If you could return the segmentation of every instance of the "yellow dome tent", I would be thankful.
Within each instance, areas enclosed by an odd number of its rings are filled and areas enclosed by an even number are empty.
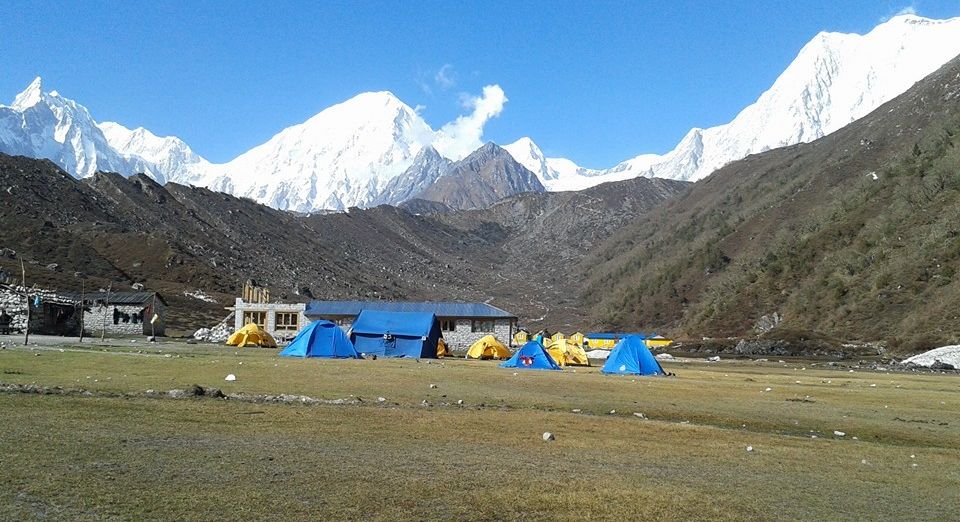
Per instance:
[[[530,335],[528,331],[520,329],[514,334],[512,338],[513,344],[519,345],[523,345],[527,343],[530,339]]]
[[[511,357],[511,352],[500,342],[492,335],[486,335],[474,343],[469,349],[467,353],[467,358],[480,359],[507,359]]]
[[[565,336],[562,332],[558,332],[553,334],[550,338],[553,342],[559,342],[565,340]]]
[[[545,348],[547,352],[554,360],[557,364],[561,366],[565,366],[566,359],[563,347],[560,343],[550,342]]]
[[[582,346],[584,342],[584,334],[580,332],[577,332],[569,337],[568,340],[573,342],[574,343],[579,346]]]
[[[249,323],[232,334],[228,339],[226,343],[227,345],[240,347],[253,346],[276,348],[277,344],[273,337],[267,332],[254,323]]]
[[[569,340],[551,342],[546,348],[547,352],[551,355],[558,364],[562,366],[590,366],[589,360],[583,348]]]

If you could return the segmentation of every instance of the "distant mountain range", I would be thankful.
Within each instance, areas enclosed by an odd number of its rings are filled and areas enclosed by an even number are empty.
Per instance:
[[[131,130],[115,122],[97,123],[85,107],[44,88],[39,77],[8,106],[0,106],[0,152],[51,160],[76,177],[88,177],[99,171],[112,171],[127,176],[142,172],[160,183],[175,182],[204,187],[252,199],[278,209],[308,212],[401,203],[415,198],[457,208],[472,208],[518,192],[579,190],[605,182],[644,176],[694,181],[729,163],[761,151],[814,140],[839,129],[895,97],[960,52],[960,18],[936,21],[907,14],[893,18],[864,35],[821,32],[804,47],[771,88],[727,124],[707,129],[694,128],[667,154],[642,154],[607,169],[586,169],[565,158],[547,158],[531,138],[522,138],[501,148],[486,145],[465,159],[445,150],[443,130],[435,131],[412,109],[389,92],[367,92],[326,109],[302,123],[283,130],[266,142],[222,165],[208,162],[177,137],[158,137],[144,128]],[[516,161],[506,161],[504,150]]]

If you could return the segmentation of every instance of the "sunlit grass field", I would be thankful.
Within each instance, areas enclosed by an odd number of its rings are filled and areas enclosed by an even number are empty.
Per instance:
[[[569,368],[563,372],[508,370],[491,361],[335,360],[279,358],[275,351],[179,344],[117,345],[109,346],[76,345],[0,351],[0,382],[91,390],[90,397],[0,393],[0,519],[488,519],[876,519],[947,520],[960,518],[960,379],[953,376],[839,370],[819,364],[736,361],[664,363],[676,378],[607,377],[594,368]],[[195,384],[245,396],[295,394],[321,399],[355,399],[344,405],[271,404],[227,399],[166,399],[146,397],[144,391],[188,388]],[[542,441],[545,430],[556,434],[555,442]]]

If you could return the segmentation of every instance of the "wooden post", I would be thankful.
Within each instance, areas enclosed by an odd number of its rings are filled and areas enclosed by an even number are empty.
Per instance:
[[[79,342],[82,343],[84,335],[85,296],[85,279],[81,275],[81,286],[80,315],[80,325]]]
[[[150,320],[151,328],[151,337],[155,338],[155,327],[153,317],[155,315],[157,315],[155,306],[156,304],[156,294],[154,291],[153,298],[151,308],[151,316]]]
[[[24,260],[21,257],[22,284],[26,305],[26,322],[24,330],[25,334],[24,342],[24,346],[27,346],[29,341],[29,333],[31,313],[30,304],[30,297],[26,287],[25,270]]]
[[[103,314],[101,336],[101,342],[103,342],[105,338],[105,331],[107,323],[107,306],[108,308],[112,289],[112,283],[109,284],[107,293],[106,300],[104,304],[104,309]]]

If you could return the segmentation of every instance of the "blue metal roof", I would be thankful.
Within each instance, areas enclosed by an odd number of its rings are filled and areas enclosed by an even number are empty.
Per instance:
[[[306,306],[305,315],[309,317],[350,316],[356,316],[363,310],[399,312],[431,313],[438,317],[491,318],[516,319],[516,316],[494,306],[484,303],[440,302],[361,301],[312,301]]]
[[[601,333],[594,332],[585,334],[584,337],[588,339],[601,340],[618,340],[631,335],[639,336],[643,338],[647,338],[651,336],[646,333],[639,332],[629,333],[611,333],[607,332]]]

